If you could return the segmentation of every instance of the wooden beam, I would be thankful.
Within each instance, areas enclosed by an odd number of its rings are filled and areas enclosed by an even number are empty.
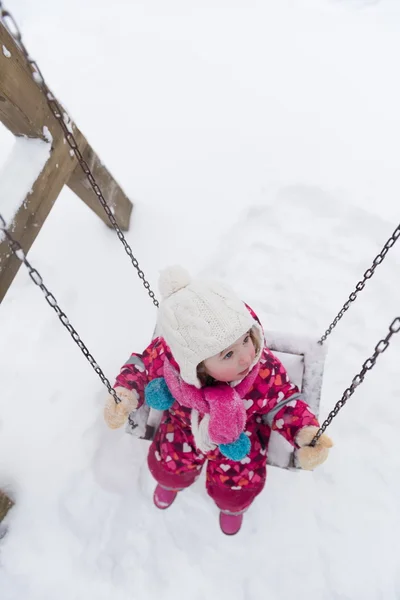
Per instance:
[[[124,231],[129,230],[130,216],[133,208],[132,204],[116,181],[102,163],[99,158],[89,144],[85,140],[86,146],[82,153],[84,159],[87,163],[93,174],[107,203],[110,207],[119,226]],[[112,226],[105,213],[85,174],[78,163],[67,182],[68,187],[73,191],[105,222],[107,226],[112,227]]]
[[[13,221],[13,226],[9,229],[13,236],[21,245],[25,253],[29,251],[51,209],[66,181],[76,165],[76,160],[70,156],[63,139],[60,139],[51,151],[50,157],[33,185],[32,190],[20,207]],[[0,303],[19,269],[21,263],[12,253],[7,242],[3,240],[0,244]]]
[[[6,493],[1,490],[0,491],[0,522],[4,519],[8,512],[14,504],[12,500],[6,495]]]
[[[29,68],[21,51],[5,27],[0,22],[0,121],[15,135],[24,135],[31,137],[45,139],[42,127],[47,126],[53,137],[57,136],[59,126],[48,107],[46,99],[33,79]]]

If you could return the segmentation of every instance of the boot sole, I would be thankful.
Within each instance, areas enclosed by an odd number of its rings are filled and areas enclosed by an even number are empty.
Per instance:
[[[238,534],[241,529],[243,520],[242,522],[241,520],[240,526],[237,530],[237,531],[230,533],[225,532],[223,528],[222,529],[221,517],[221,513],[219,517],[219,522],[220,528],[223,534],[227,536],[231,537]]]
[[[165,506],[161,506],[158,504],[157,504],[155,492],[154,491],[153,498],[153,502],[156,508],[157,508],[160,510],[165,510],[169,508],[174,502],[177,496],[177,493],[175,496],[172,501],[168,504],[165,503]]]

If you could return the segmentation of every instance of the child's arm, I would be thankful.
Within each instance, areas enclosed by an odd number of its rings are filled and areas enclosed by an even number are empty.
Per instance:
[[[292,445],[296,445],[296,437],[301,428],[308,426],[319,426],[317,419],[309,407],[304,401],[300,392],[296,385],[290,381],[286,370],[280,360],[267,349],[264,350],[263,363],[260,370],[261,376],[267,373],[266,381],[268,388],[266,392],[265,405],[261,411],[263,414],[267,415],[267,420],[272,430],[277,431]]]
[[[333,445],[329,437],[324,433],[314,447],[308,447],[319,427],[318,421],[310,408],[303,399],[297,387],[289,379],[286,371],[280,360],[267,349],[264,354],[265,364],[261,367],[260,372],[265,369],[270,370],[270,385],[266,394],[266,406],[262,412],[267,415],[267,421],[273,431],[277,431],[291,444],[298,449],[296,454],[299,465],[304,469],[311,470],[326,460],[329,448]]]
[[[135,391],[139,400],[139,407],[144,403],[144,388],[149,382],[156,377],[161,377],[163,368],[163,357],[164,349],[161,338],[155,338],[148,347],[144,350],[142,354],[133,353],[122,367],[114,385],[114,388],[120,387]]]
[[[144,390],[147,384],[154,378],[162,376],[163,370],[164,347],[161,338],[155,338],[142,354],[133,353],[122,367],[115,381],[114,388],[117,394],[122,400],[120,404],[116,404],[114,398],[110,394],[106,404],[104,414],[107,424],[112,428],[118,428],[124,424],[130,412],[141,406],[144,401]]]

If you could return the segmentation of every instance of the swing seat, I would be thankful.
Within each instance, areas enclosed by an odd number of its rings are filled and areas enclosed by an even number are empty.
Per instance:
[[[299,389],[304,400],[310,407],[314,414],[318,417],[322,384],[324,364],[326,355],[326,347],[318,343],[318,338],[302,337],[280,332],[266,331],[265,337],[268,348],[277,356],[284,366],[290,379]],[[136,437],[151,441],[154,437],[161,420],[163,412],[151,409],[144,403],[139,409],[129,415],[126,431]],[[286,469],[297,470],[293,448],[278,432],[272,430],[268,447],[268,464]],[[271,424],[277,410],[275,409],[262,417],[264,422]],[[278,410],[291,400],[289,399],[280,403]]]
[[[306,336],[296,336],[287,333],[267,331],[265,337],[268,348],[277,356],[284,366],[290,379],[299,388],[302,398],[318,418],[319,413],[324,367],[327,347],[318,343],[318,339]],[[292,445],[288,442],[276,431],[271,431],[268,447],[268,464],[282,468],[293,470],[300,470],[295,463],[295,453]],[[263,421],[271,424],[275,411],[271,411],[272,414],[263,415]]]

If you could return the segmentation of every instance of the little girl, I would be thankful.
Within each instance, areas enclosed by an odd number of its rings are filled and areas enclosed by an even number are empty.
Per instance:
[[[262,328],[256,315],[225,285],[191,279],[186,271],[179,267],[172,267],[161,273],[159,284],[161,295],[157,326],[159,334],[141,354],[133,354],[123,366],[114,386],[121,401],[118,405],[110,394],[105,407],[105,420],[112,429],[125,424],[130,413],[146,402],[155,408],[164,409],[162,420],[148,453],[148,466],[157,483],[153,499],[157,508],[166,509],[172,504],[179,492],[188,487],[198,478],[203,466],[207,461],[207,491],[220,510],[220,527],[226,535],[238,533],[242,523],[243,515],[265,484],[268,441],[272,430],[279,432],[296,450],[296,460],[299,467],[310,470],[325,461],[332,443],[328,436],[322,435],[315,447],[309,446],[319,426],[317,420],[303,400],[296,386],[290,382],[282,364],[265,345]]]

